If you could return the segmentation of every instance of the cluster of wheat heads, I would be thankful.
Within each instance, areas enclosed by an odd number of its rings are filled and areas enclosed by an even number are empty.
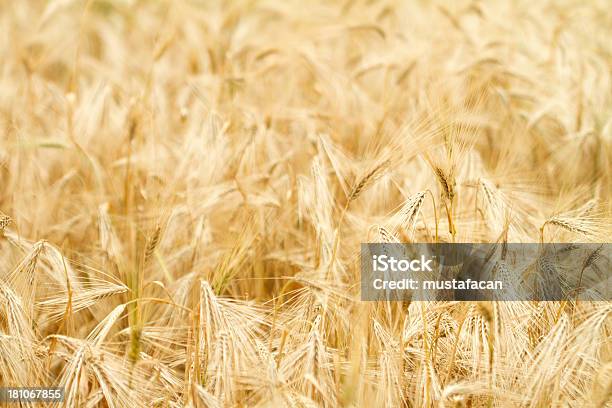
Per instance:
[[[0,385],[64,385],[66,406],[102,407],[341,406],[602,407],[609,403],[612,382],[611,303],[513,302],[361,302],[359,296],[359,242],[604,242],[610,239],[612,136],[612,15],[609,1],[402,2],[398,1],[286,1],[2,0],[0,10]]]

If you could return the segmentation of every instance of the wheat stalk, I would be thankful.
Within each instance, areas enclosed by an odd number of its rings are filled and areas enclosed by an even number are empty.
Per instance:
[[[382,177],[391,164],[391,161],[388,159],[379,163],[370,170],[363,176],[359,180],[353,187],[350,192],[348,199],[349,203],[357,199],[361,194]]]
[[[0,232],[4,230],[7,226],[9,226],[12,220],[11,219],[9,216],[2,214],[0,214]]]

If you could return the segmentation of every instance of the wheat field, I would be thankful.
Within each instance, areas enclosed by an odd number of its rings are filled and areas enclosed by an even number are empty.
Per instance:
[[[611,302],[365,302],[360,300],[359,245],[364,242],[608,242],[612,234],[612,9],[608,0],[578,1],[322,1],[0,0],[0,386],[64,386],[66,407],[567,407],[612,407]]]

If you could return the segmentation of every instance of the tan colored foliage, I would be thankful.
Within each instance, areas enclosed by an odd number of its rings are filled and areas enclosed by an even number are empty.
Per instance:
[[[342,1],[0,0],[0,357],[0,385],[65,385],[67,406],[211,406],[397,406],[602,407],[610,403],[612,363],[610,303],[514,302],[482,303],[454,302],[371,303],[359,301],[359,243],[368,241],[519,242],[606,242],[611,236],[612,99],[612,9],[608,1]]]

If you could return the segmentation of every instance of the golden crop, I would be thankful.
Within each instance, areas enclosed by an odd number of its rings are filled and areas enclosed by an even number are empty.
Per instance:
[[[364,242],[607,242],[612,234],[612,9],[608,1],[378,1],[0,0],[0,386],[62,385],[67,407],[405,406],[410,407],[605,407],[612,392],[611,303],[607,302],[361,302],[359,296],[359,243]]]

